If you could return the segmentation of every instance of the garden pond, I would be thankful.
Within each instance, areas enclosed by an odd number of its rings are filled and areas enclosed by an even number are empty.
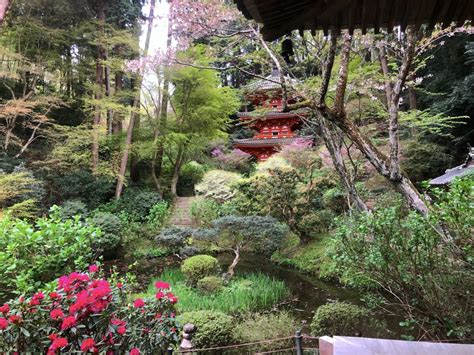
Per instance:
[[[290,292],[290,297],[276,306],[279,309],[286,309],[296,318],[304,332],[310,333],[309,327],[315,311],[320,306],[332,301],[344,301],[361,305],[361,294],[356,290],[344,287],[334,282],[320,280],[316,275],[304,273],[292,268],[277,265],[261,255],[245,254],[241,258],[236,269],[236,277],[249,273],[261,273],[282,281],[286,284]],[[169,257],[165,258],[143,259],[137,262],[134,270],[137,275],[138,281],[143,288],[147,288],[151,280],[159,276],[163,270],[178,267],[180,259]],[[364,336],[373,336],[395,338],[400,338],[399,319],[383,317],[387,325],[386,334],[372,334],[370,329],[365,330]],[[232,254],[220,254],[218,258],[223,269],[231,263],[233,258]],[[122,265],[118,264],[119,270]]]

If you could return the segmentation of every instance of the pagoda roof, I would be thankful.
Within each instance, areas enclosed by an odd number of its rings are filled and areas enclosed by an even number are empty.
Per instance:
[[[234,145],[244,147],[272,147],[278,145],[285,145],[302,140],[309,141],[309,140],[314,141],[314,136],[297,136],[299,137],[277,138],[260,138],[238,139],[234,140]]]
[[[299,116],[305,113],[301,113],[289,112],[271,111],[263,112],[258,113],[254,111],[250,112],[238,112],[236,117],[243,118],[255,119],[260,118],[271,119],[275,118],[290,117]]]
[[[248,94],[255,92],[262,92],[281,89],[282,88],[280,75],[278,69],[274,68],[271,74],[264,79],[257,80],[250,83],[242,87],[244,91]],[[297,83],[297,80],[289,77],[290,76],[285,76],[285,81],[289,84],[293,85]]]
[[[364,34],[367,28],[373,28],[377,33],[381,27],[390,30],[395,26],[401,26],[403,31],[408,25],[416,25],[427,24],[431,27],[438,22],[442,22],[446,27],[453,21],[457,22],[458,26],[463,24],[465,20],[472,20],[474,16],[474,0],[420,0],[416,1],[400,0],[389,1],[379,0],[241,0],[234,0],[239,10],[248,18],[263,24],[261,32],[265,40],[272,41],[294,30],[317,30],[321,29],[327,32],[329,28],[349,29],[352,33],[353,29],[361,29]]]

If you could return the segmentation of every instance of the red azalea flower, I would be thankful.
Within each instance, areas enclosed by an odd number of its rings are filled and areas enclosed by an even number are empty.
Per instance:
[[[0,306],[0,313],[4,313],[2,314],[7,315],[9,313],[10,309],[9,305],[6,303],[2,306]]]
[[[94,352],[96,350],[95,347],[95,343],[94,339],[90,338],[87,338],[82,342],[80,347],[81,351],[82,351],[86,352],[90,350]]]
[[[52,334],[51,334],[47,337],[52,341],[58,338],[58,335],[54,333]]]
[[[169,289],[170,287],[169,283],[162,281],[158,281],[155,283],[155,287],[158,289]]]
[[[60,319],[64,317],[64,314],[62,310],[57,308],[55,309],[53,309],[50,313],[50,317],[55,320]]]
[[[120,282],[119,281],[116,285],[117,288],[121,289],[123,287],[123,283]]]
[[[169,300],[170,302],[174,304],[175,303],[177,303],[177,299],[174,295],[174,294],[170,292],[166,294],[166,296]]]
[[[22,317],[17,315],[11,315],[9,318],[10,323],[14,323],[16,324],[21,322],[22,321]]]
[[[145,301],[144,303],[143,299],[139,298],[135,300],[133,304],[134,308],[140,308],[144,306],[145,305]]]
[[[98,271],[98,266],[94,264],[92,265],[90,265],[89,268],[88,267],[90,273],[94,273]]]
[[[124,326],[119,326],[117,330],[117,333],[121,335],[123,335],[126,331],[126,327]]]
[[[36,306],[40,304],[40,301],[37,299],[33,298],[29,303],[30,306]]]
[[[120,326],[126,325],[126,322],[120,319],[114,318],[111,320],[111,324],[113,325]]]
[[[44,295],[41,291],[39,293],[38,291],[35,295],[34,293],[33,299],[40,301],[44,299],[45,296]]]
[[[8,324],[8,323],[7,319],[3,318],[0,318],[0,330],[3,330],[7,328]]]
[[[158,300],[164,297],[164,293],[160,291],[158,292],[157,292],[155,296],[156,296],[156,300],[157,298]]]
[[[49,348],[49,350],[55,351],[55,350],[63,348],[67,346],[68,345],[68,341],[67,338],[60,337],[56,337],[58,338],[55,338]]]
[[[64,318],[62,323],[61,326],[61,330],[65,330],[70,328],[74,326],[76,324],[76,320],[75,316],[69,316]]]
[[[140,354],[140,350],[138,348],[134,348],[130,350],[130,355],[138,355]]]
[[[49,297],[52,299],[59,299],[62,297],[56,292],[51,292],[50,294],[49,292]]]
[[[19,302],[22,303],[24,302],[25,298],[22,296],[19,297]]]

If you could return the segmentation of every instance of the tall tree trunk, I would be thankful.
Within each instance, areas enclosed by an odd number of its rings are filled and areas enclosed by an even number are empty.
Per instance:
[[[102,98],[103,82],[103,69],[104,49],[100,43],[97,46],[96,77],[95,82],[96,86],[96,90],[95,97],[96,102],[94,110],[94,115],[92,137],[92,169],[93,173],[97,173],[99,162],[99,138],[101,118],[101,108],[99,102]],[[99,5],[98,11],[98,15],[100,26],[101,33],[105,24],[105,0],[100,0]]]
[[[129,125],[127,129],[127,133],[126,137],[124,150],[121,161],[117,182],[115,194],[116,199],[120,198],[125,180],[125,176],[128,162],[129,154],[131,149],[133,132],[135,120],[135,117],[139,109],[140,96],[143,77],[144,72],[145,68],[141,68],[137,76],[137,90],[134,97],[134,101]],[[151,0],[150,5],[150,11],[148,21],[149,21],[143,55],[145,58],[148,54],[149,47],[153,25],[154,17],[155,4],[155,0]]]
[[[122,132],[123,126],[122,128],[123,122],[123,115],[120,111],[116,110],[114,113],[112,123],[112,134],[118,134]],[[122,90],[123,90],[123,72],[118,70],[115,74],[115,94],[116,96],[120,95]]]
[[[342,153],[340,145],[336,141],[335,133],[328,127],[326,122],[322,119],[320,120],[321,134],[326,146],[329,152],[335,168],[340,178],[342,184],[350,200],[356,205],[359,210],[367,212],[369,210],[367,206],[361,198],[356,189],[353,181],[350,177],[343,159]]]
[[[171,191],[172,195],[176,197],[177,195],[177,187],[179,180],[179,176],[184,158],[184,147],[182,143],[180,143],[178,149],[177,155],[173,169],[173,172],[171,182]]]
[[[167,118],[169,101],[170,77],[169,72],[165,66],[164,70],[163,91],[161,103],[160,108],[160,115],[159,134],[163,137],[165,134],[167,127]],[[164,151],[163,140],[158,145],[154,166],[154,173],[158,180],[160,178],[162,170]],[[172,22],[171,17],[168,19],[167,38],[167,49],[171,48],[172,40]],[[169,1],[169,7],[173,6],[172,1]]]
[[[110,99],[111,95],[110,76],[110,68],[108,64],[106,64],[105,67],[105,94],[108,99]],[[113,116],[114,114],[112,109],[108,108],[107,111],[106,123],[107,125],[107,132],[108,134],[112,134],[112,128]],[[104,60],[108,60],[108,55],[106,51]]]
[[[325,106],[325,104],[316,105],[316,108],[324,118],[333,123],[344,132],[365,156],[378,172],[388,180],[396,190],[400,192],[410,206],[425,215],[428,213],[428,208],[417,190],[406,175],[400,171],[398,156],[398,105],[400,94],[413,59],[414,51],[414,35],[410,28],[408,31],[408,44],[398,76],[393,89],[390,87],[391,95],[386,96],[391,98],[389,105],[397,108],[391,111],[389,119],[389,123],[392,130],[390,133],[390,158],[387,157],[374,146],[370,140],[361,133],[359,129],[347,116],[344,107],[343,101],[347,82],[350,49],[350,38],[347,34],[344,40],[344,44],[341,51],[341,61],[334,105],[331,109]]]

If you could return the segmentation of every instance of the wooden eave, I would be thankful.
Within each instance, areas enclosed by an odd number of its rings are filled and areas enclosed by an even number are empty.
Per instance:
[[[474,0],[234,0],[239,10],[248,18],[263,24],[261,32],[265,40],[269,41],[274,40],[294,30],[307,31],[323,30],[326,34],[330,29],[348,29],[351,33],[356,29],[361,29],[364,34],[369,28],[373,28],[376,34],[382,27],[390,32],[394,26],[401,26],[402,31],[409,25],[419,26],[426,24],[432,27],[437,23],[442,23],[445,28],[453,22],[460,26],[467,20],[474,20]]]

